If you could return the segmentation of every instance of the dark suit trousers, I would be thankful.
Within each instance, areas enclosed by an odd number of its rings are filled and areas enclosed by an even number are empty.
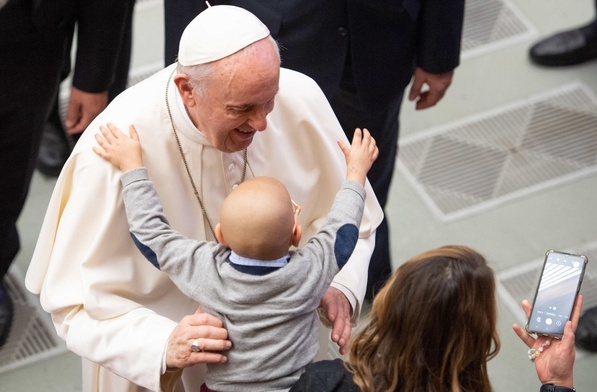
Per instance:
[[[0,99],[0,170],[2,182],[0,189],[0,279],[6,274],[20,247],[16,223],[24,205],[35,166],[42,129],[59,86],[60,72],[65,44],[59,40],[50,43],[46,42],[36,31],[31,22],[30,10],[26,2],[22,2],[23,6],[0,11]]]
[[[334,111],[340,122],[343,129],[349,140],[352,140],[355,128],[367,128],[375,139],[379,150],[379,157],[373,164],[368,174],[368,178],[384,212],[384,218],[377,230],[376,235],[375,248],[369,266],[366,299],[372,299],[392,273],[390,258],[389,229],[385,215],[385,208],[392,179],[398,150],[399,122],[398,118],[403,94],[400,94],[387,103],[373,108],[365,106],[356,90],[350,66],[347,62],[342,78],[339,89],[328,98]]]
[[[132,48],[132,28],[135,0],[122,0],[127,2],[127,14],[124,32],[123,39],[120,45],[116,60],[114,78],[108,90],[108,104],[117,96],[127,88]],[[47,121],[54,125],[55,129],[60,130],[59,136],[64,144],[70,147],[71,143],[71,137],[74,144],[82,134],[77,134],[70,137],[66,134],[66,130],[64,129],[63,120],[60,115],[60,90],[56,95],[52,109]],[[70,44],[68,49],[65,53],[65,55],[61,80],[66,79],[71,71],[71,63]]]

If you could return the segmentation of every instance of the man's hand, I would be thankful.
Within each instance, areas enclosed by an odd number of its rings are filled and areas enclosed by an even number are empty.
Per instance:
[[[205,313],[201,313],[201,307],[199,307],[195,314],[184,317],[170,335],[167,347],[166,359],[167,369],[177,368],[182,369],[200,363],[226,363],[227,357],[217,352],[230,349],[232,344],[227,338],[227,330],[223,328],[222,321],[212,315]],[[191,351],[191,345],[195,339],[197,341],[200,351],[196,352]]]
[[[67,109],[65,121],[66,130],[68,134],[77,134],[83,132],[94,119],[100,113],[106,108],[108,101],[108,92],[92,93],[85,92],[72,86],[69,100],[69,104]]]
[[[413,78],[413,80],[409,95],[409,101],[416,101],[416,109],[419,110],[425,109],[433,106],[441,100],[451,83],[454,71],[441,74],[432,74],[426,72],[420,68],[416,68]],[[425,83],[428,88],[426,91],[422,91]]]
[[[331,336],[332,341],[338,344],[340,354],[344,355],[347,350],[351,332],[351,324],[350,320],[351,316],[351,307],[349,301],[341,291],[333,287],[330,287],[322,299],[320,305],[320,315],[326,319],[329,323],[328,325],[333,325]]]

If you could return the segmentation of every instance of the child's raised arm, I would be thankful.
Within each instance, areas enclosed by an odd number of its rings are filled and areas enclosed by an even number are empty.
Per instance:
[[[345,156],[347,168],[347,180],[353,180],[365,186],[366,176],[373,163],[377,158],[379,153],[375,140],[370,134],[368,130],[356,128],[353,137],[352,143],[350,148],[345,145],[342,141],[338,141],[338,144]]]
[[[139,167],[143,166],[142,153],[138,135],[133,124],[129,127],[131,138],[120,131],[117,127],[109,122],[106,127],[100,126],[101,134],[95,134],[95,137],[100,147],[93,147],[93,151],[98,155],[110,163],[116,168],[124,172]]]

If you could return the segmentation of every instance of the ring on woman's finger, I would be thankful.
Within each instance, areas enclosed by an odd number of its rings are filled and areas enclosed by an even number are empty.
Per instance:
[[[199,339],[194,339],[191,344],[190,349],[191,352],[202,352],[203,350],[203,349],[199,347],[198,340]]]

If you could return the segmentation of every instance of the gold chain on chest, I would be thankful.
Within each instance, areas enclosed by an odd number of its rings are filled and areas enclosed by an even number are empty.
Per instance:
[[[175,71],[170,76],[168,80],[165,92],[165,100],[169,118],[171,123],[171,125],[177,144],[180,155],[183,161],[188,178],[192,186],[194,194],[200,206],[203,216],[209,227],[214,239],[216,238],[214,230],[196,186],[191,174],[188,164],[183,152],[178,133],[175,127],[170,107],[168,94],[171,81]],[[243,149],[243,159],[244,161],[241,179],[241,183],[245,181],[248,158],[247,155],[247,149]]]

